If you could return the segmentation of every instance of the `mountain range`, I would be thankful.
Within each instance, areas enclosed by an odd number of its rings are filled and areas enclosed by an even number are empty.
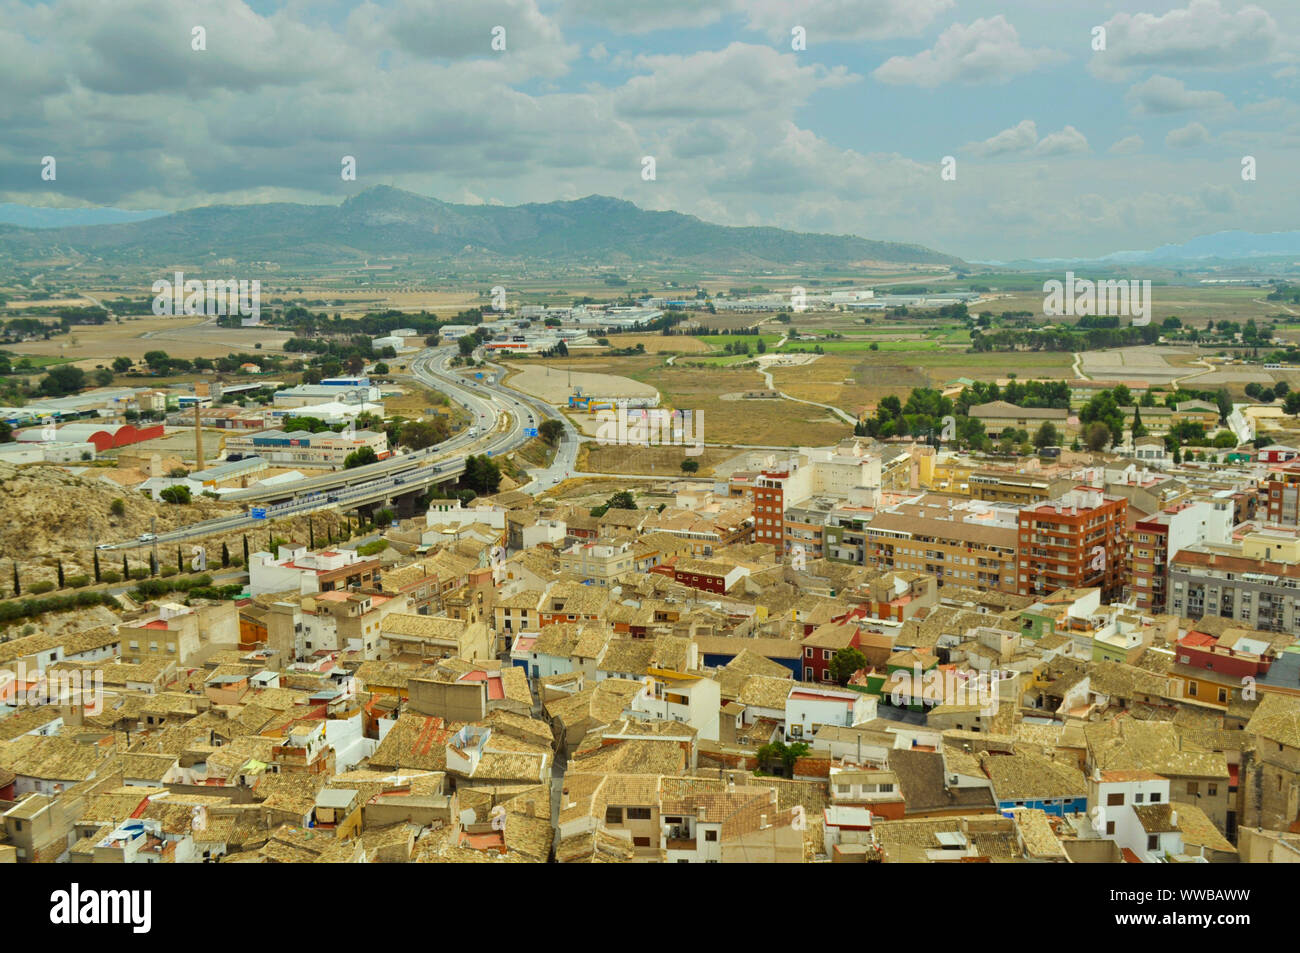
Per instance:
[[[206,260],[275,261],[284,265],[358,264],[375,257],[474,264],[514,260],[599,265],[631,262],[741,268],[801,265],[848,265],[865,262],[946,266],[961,265],[962,260],[919,245],[868,240],[857,236],[799,233],[772,227],[719,226],[679,212],[645,210],[627,201],[602,196],[519,206],[454,204],[385,186],[370,188],[334,206],[281,203],[200,207],[135,222],[43,228],[0,225],[0,256],[14,260],[97,259],[108,266],[198,264]]]

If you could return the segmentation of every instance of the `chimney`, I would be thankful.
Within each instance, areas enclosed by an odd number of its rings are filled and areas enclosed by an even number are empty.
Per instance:
[[[194,419],[196,460],[195,473],[204,469],[204,459],[201,430],[200,417],[200,403],[196,400],[194,408]]]

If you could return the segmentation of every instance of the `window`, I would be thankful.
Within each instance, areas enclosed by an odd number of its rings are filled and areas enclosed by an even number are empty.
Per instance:
[[[1207,786],[1207,794],[1212,797],[1217,795],[1217,783],[1209,783]]]
[[[1106,835],[1115,835],[1115,821],[1109,821],[1106,825]]]
[[[1149,835],[1147,841],[1148,850],[1156,850],[1158,845],[1158,839],[1156,835]]]
[[[1161,801],[1161,794],[1158,792],[1153,792],[1150,796],[1151,803],[1157,803]]]
[[[626,809],[626,816],[628,820],[651,820],[651,810],[647,807],[630,807]]]
[[[1187,782],[1186,788],[1189,795],[1198,795],[1199,791],[1199,786],[1198,782]]]
[[[715,830],[705,830],[705,842],[716,842],[718,837],[718,832]]]
[[[617,807],[608,807],[606,813],[606,823],[613,824],[621,824],[623,819],[622,813],[622,809]]]
[[[1112,793],[1107,795],[1107,806],[1122,806],[1124,803],[1124,797],[1123,793]]]

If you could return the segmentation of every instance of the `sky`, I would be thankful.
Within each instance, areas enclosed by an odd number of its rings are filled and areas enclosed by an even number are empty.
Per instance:
[[[1300,4],[1294,0],[1154,2],[903,0],[401,0],[390,2],[189,0],[0,0],[0,206],[171,211],[205,205],[279,201],[334,203],[373,185],[390,185],[451,202],[517,204],[604,194],[729,225],[762,225],[918,243],[972,260],[1093,256],[1153,247],[1223,230],[1288,231],[1300,223]],[[341,176],[344,155],[355,158],[355,181]]]

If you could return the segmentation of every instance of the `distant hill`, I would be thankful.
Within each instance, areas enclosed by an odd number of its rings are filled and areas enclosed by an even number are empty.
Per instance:
[[[197,208],[137,222],[38,229],[0,224],[0,256],[27,261],[52,257],[98,258],[112,265],[190,263],[216,258],[303,265],[359,262],[372,257],[401,256],[417,260],[480,261],[529,259],[569,263],[614,264],[622,260],[735,267],[806,264],[845,264],[864,261],[947,266],[964,264],[960,259],[917,245],[867,240],[860,237],[802,233],[767,227],[725,227],[680,213],[646,211],[627,201],[597,195],[577,200],[515,206],[457,205],[383,186],[366,190],[336,206],[280,203]]]

